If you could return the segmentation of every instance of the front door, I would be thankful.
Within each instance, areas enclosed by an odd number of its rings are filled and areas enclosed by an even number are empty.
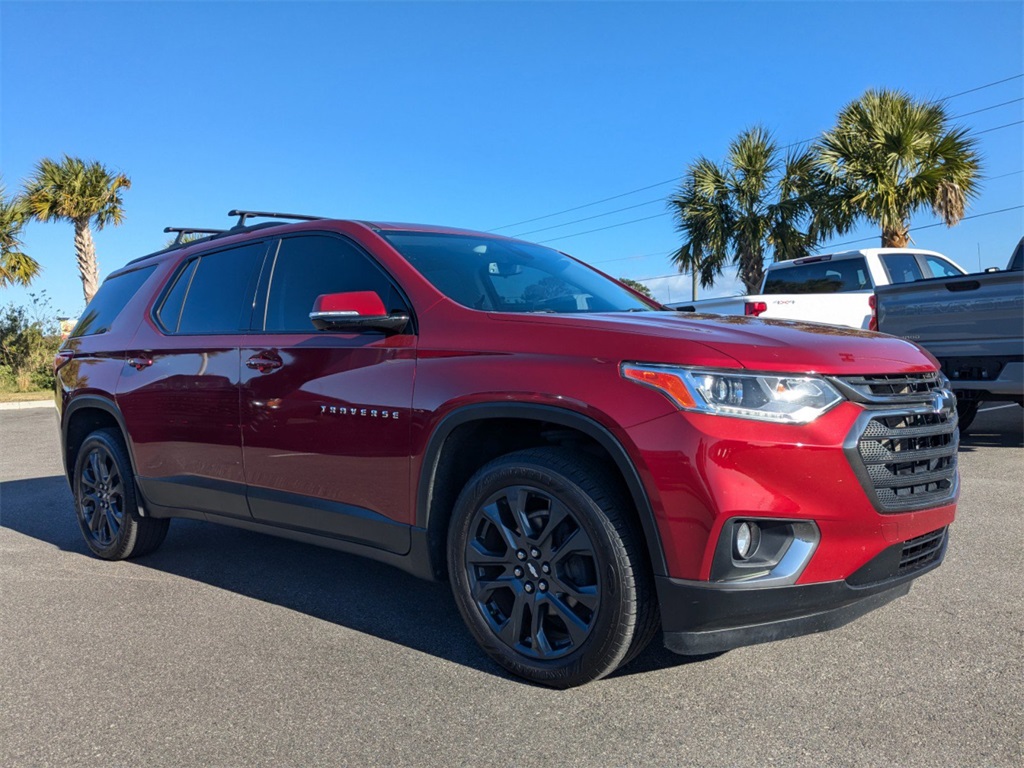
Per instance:
[[[409,549],[409,528],[414,516],[410,501],[410,418],[417,337],[410,331],[389,336],[377,330],[359,333],[315,331],[308,316],[318,295],[348,291],[376,291],[389,311],[410,309],[393,283],[368,254],[344,237],[326,234],[306,234],[282,239],[275,255],[268,260],[264,314],[253,321],[258,331],[245,338],[241,352],[241,397],[244,462],[250,508],[255,519],[296,530],[316,532],[404,554]]]

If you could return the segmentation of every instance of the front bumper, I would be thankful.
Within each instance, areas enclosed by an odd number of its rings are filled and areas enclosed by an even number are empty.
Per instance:
[[[656,578],[666,647],[673,652],[688,655],[707,654],[837,628],[909,592],[912,580],[941,565],[948,543],[948,529],[941,529],[916,539],[889,547],[845,580],[778,587],[755,588],[661,577]]]

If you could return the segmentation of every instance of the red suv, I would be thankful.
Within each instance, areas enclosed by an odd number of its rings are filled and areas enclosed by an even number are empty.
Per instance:
[[[505,237],[446,228],[233,211],[238,227],[137,259],[108,277],[55,361],[63,456],[84,538],[96,556],[114,559],[143,555],[161,544],[171,517],[202,519],[313,543],[390,563],[427,579],[449,579],[462,617],[482,648],[503,667],[532,681],[563,688],[600,678],[633,658],[661,629],[668,649],[699,655],[836,627],[908,592],[912,580],[942,563],[958,493],[956,404],[933,358],[909,341],[845,328],[742,317],[697,316],[670,311],[563,253]],[[247,226],[254,215],[275,220]]]

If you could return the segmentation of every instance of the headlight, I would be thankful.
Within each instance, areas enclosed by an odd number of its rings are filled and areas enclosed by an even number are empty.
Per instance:
[[[824,379],[812,376],[753,374],[634,363],[624,363],[621,368],[623,377],[660,391],[681,409],[773,422],[803,424],[813,421],[843,400],[842,395]]]

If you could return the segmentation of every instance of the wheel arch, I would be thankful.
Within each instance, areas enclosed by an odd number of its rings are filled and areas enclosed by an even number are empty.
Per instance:
[[[62,456],[66,476],[69,483],[73,484],[72,474],[77,453],[87,436],[95,430],[112,427],[117,429],[121,434],[131,466],[133,475],[138,475],[125,421],[116,403],[109,399],[98,395],[82,395],[72,400],[65,409],[61,431],[62,445]]]
[[[652,571],[660,575],[667,574],[667,567],[652,506],[634,463],[623,445],[613,433],[593,418],[568,409],[547,405],[523,403],[470,404],[447,414],[439,423],[429,438],[421,467],[416,496],[416,526],[425,531],[433,575],[440,580],[446,577],[445,547],[452,506],[463,484],[458,479],[467,480],[479,467],[498,456],[527,446],[512,440],[500,450],[474,451],[474,460],[469,468],[450,467],[446,460],[457,454],[459,446],[449,443],[461,435],[471,439],[474,433],[465,428],[500,423],[545,424],[560,427],[583,436],[597,446],[617,470],[636,511]]]

